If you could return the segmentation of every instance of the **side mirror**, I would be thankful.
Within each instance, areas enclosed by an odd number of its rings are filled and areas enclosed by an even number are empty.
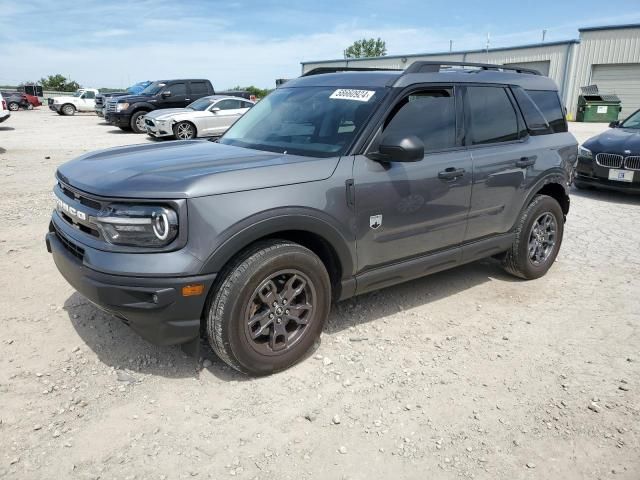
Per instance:
[[[610,122],[609,125],[610,128],[616,128],[620,126],[620,121],[618,120],[612,122]]]
[[[214,107],[209,110],[213,113],[216,113],[220,111],[221,109],[218,107]]]
[[[366,155],[370,159],[375,161],[386,162],[394,161],[399,162],[414,162],[422,160],[424,156],[424,144],[421,139],[414,135],[406,137],[401,135],[385,135],[378,146],[378,152],[372,152]]]
[[[163,91],[161,94],[162,97],[165,98],[169,97],[171,96],[171,92],[169,91]]]

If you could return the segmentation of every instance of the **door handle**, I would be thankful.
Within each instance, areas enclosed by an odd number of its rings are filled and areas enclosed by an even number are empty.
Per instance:
[[[515,163],[517,167],[521,168],[525,168],[534,165],[537,159],[537,156],[533,156],[529,157],[522,157],[518,160]]]
[[[450,167],[442,171],[441,170],[438,174],[438,178],[446,180],[452,180],[465,174],[465,169],[463,168],[458,168]]]

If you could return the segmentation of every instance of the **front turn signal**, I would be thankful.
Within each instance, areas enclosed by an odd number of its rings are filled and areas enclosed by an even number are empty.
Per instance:
[[[202,284],[190,284],[182,287],[182,296],[186,297],[193,296],[197,296],[201,295],[204,291],[204,285]]]

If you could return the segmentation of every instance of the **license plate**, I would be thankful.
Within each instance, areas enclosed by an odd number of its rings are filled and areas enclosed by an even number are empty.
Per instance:
[[[625,182],[632,182],[634,173],[633,171],[625,170],[614,169],[610,169],[608,178],[611,180]]]

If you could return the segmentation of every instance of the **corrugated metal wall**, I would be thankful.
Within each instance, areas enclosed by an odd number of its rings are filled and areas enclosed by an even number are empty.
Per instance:
[[[567,105],[574,118],[579,94],[579,87],[589,85],[592,78],[593,65],[606,64],[640,63],[640,28],[626,28],[624,29],[585,31],[581,32],[581,41],[577,48],[577,55],[575,55],[571,70],[567,101]]]
[[[560,94],[567,107],[569,119],[575,119],[580,86],[591,84],[593,65],[640,63],[640,27],[632,26],[626,29],[617,27],[580,31],[580,43],[572,41],[543,44],[527,47],[519,47],[508,49],[495,49],[488,52],[477,50],[473,51],[448,53],[383,57],[375,58],[311,62],[302,64],[303,73],[318,67],[343,66],[392,68],[403,69],[415,61],[422,60],[458,61],[490,63],[498,64],[536,62],[549,62],[549,75],[558,85]]]

